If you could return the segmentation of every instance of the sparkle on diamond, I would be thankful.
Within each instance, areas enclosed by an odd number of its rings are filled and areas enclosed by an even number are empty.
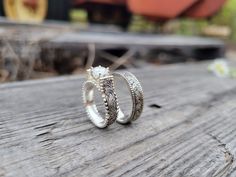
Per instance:
[[[97,66],[99,67],[92,68],[92,74],[95,79],[98,79],[100,77],[104,77],[109,75],[109,71],[108,68],[103,67],[101,66]]]

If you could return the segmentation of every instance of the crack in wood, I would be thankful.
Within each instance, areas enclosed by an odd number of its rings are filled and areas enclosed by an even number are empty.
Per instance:
[[[221,141],[217,136],[213,135],[210,133],[205,133],[208,135],[218,143],[219,143],[219,147],[223,147],[223,151],[225,158],[226,164],[223,168],[218,170],[214,175],[213,173],[213,177],[221,177],[228,173],[230,168],[231,168],[234,162],[234,156],[229,149],[226,144]]]
[[[151,108],[155,108],[159,109],[163,107],[157,104],[150,104],[149,107]]]
[[[41,129],[49,127],[54,126],[58,123],[56,122],[52,123],[51,123],[39,126],[34,128],[35,129]]]

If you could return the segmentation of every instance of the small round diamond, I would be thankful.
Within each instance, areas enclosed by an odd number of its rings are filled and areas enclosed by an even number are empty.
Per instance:
[[[109,75],[109,71],[108,68],[103,67],[101,66],[97,66],[99,67],[92,68],[91,72],[93,77],[96,79],[101,78],[99,77],[104,77]]]

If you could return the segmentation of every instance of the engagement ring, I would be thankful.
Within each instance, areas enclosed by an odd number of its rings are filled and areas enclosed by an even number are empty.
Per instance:
[[[112,74],[110,74],[109,68],[105,68],[100,66],[96,67],[91,67],[91,68],[87,70],[87,80],[83,85],[83,99],[87,113],[90,119],[96,126],[100,128],[104,128],[112,124],[117,119],[118,113],[118,108],[117,97],[114,88],[114,79]],[[95,88],[97,88],[103,99],[103,102],[105,106],[105,115],[103,116],[99,113],[96,105],[94,99],[94,91]]]

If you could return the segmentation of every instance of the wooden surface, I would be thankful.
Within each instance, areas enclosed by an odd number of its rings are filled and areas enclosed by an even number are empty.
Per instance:
[[[126,68],[136,64],[133,62],[137,59],[161,63],[161,64],[183,62],[188,61],[221,58],[225,56],[225,44],[221,40],[203,37],[199,37],[175,35],[151,34],[122,32],[116,29],[110,29],[107,25],[82,27],[82,24],[58,23],[47,22],[42,24],[27,24],[5,20],[0,18],[0,81],[6,81],[27,80],[30,78],[35,78],[44,77],[48,75],[55,75],[76,73],[87,66],[94,62],[95,65],[103,64],[107,66],[112,65],[113,68],[121,67]]]
[[[172,35],[144,34],[140,35],[139,33],[126,33],[128,32],[120,33],[115,33],[93,32],[83,32],[77,33],[73,32],[69,32],[61,35],[56,38],[51,40],[55,45],[68,44],[66,45],[75,44],[79,45],[82,44],[86,44],[90,43],[98,45],[103,45],[107,48],[114,46],[119,46],[123,47],[132,46],[137,46],[141,48],[148,47],[152,48],[185,47],[202,47],[200,48],[207,47],[224,47],[224,43],[217,39],[212,38],[194,37],[176,35]]]
[[[83,81],[83,76],[64,77],[60,78],[0,85],[0,99],[1,103],[0,116],[0,177],[18,177],[71,176],[75,177],[88,176],[176,176],[198,177],[203,176],[236,176],[236,165],[235,161],[236,147],[236,81],[231,79],[221,79],[217,78],[206,71],[206,64],[190,64],[186,65],[173,65],[161,67],[147,67],[141,70],[133,70],[143,85],[145,97],[144,111],[140,119],[130,125],[124,126],[115,123],[107,129],[98,129],[88,120],[81,102],[81,85]],[[120,99],[120,105],[125,105],[129,97],[125,96]]]

